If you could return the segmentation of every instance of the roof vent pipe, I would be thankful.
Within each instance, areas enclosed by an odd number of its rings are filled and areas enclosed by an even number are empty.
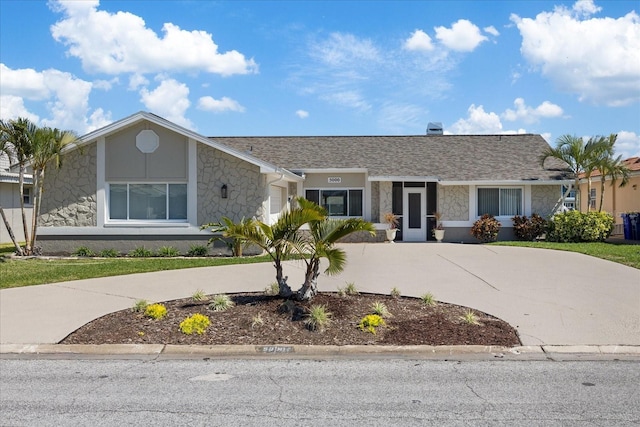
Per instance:
[[[427,128],[427,135],[443,135],[443,126],[441,122],[429,122]]]

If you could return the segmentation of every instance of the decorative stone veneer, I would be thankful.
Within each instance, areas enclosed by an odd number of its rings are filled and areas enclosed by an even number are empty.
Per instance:
[[[71,226],[78,227],[97,226],[97,214],[96,191],[97,186],[96,171],[97,148],[95,143],[82,148],[74,150],[64,156],[61,168],[57,169],[51,164],[46,171],[39,225],[43,227],[58,226]]]
[[[265,197],[265,178],[260,174],[259,167],[210,147],[198,143],[197,154],[198,160],[197,207],[198,216],[197,220],[199,225],[206,223],[219,221],[224,215],[235,221],[253,217],[262,219],[263,209],[263,201]],[[224,183],[228,188],[228,199],[221,198],[221,188]]]
[[[380,181],[378,195],[379,193],[379,220],[383,219],[385,214],[392,211],[392,182],[388,181]]]
[[[469,221],[469,186],[442,186],[438,185],[438,208],[442,215],[442,221]]]
[[[561,197],[561,187],[556,185],[540,186],[535,185],[531,187],[531,214],[536,213],[545,218],[549,216],[553,213],[554,207],[559,206]]]
[[[370,187],[371,195],[371,222],[376,223],[380,222],[380,193],[379,182],[372,182]]]

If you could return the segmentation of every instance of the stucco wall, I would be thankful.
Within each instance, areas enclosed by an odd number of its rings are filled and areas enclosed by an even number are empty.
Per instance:
[[[438,208],[442,214],[442,221],[469,221],[469,186],[444,186],[438,185]]]
[[[70,226],[79,227],[96,226],[97,221],[96,214],[97,207],[96,200],[96,165],[97,151],[96,144],[93,143],[80,149],[74,150],[64,156],[61,169],[57,169],[51,165],[47,168],[46,172],[39,225],[44,227],[57,226]]]
[[[0,206],[2,206],[8,222],[15,236],[18,241],[24,241],[24,235],[22,217],[20,206],[20,198],[19,185],[16,183],[0,183]],[[2,221],[0,221],[0,243],[10,243],[11,241],[8,231]],[[28,227],[31,228],[32,209],[32,205],[25,205],[25,210]]]
[[[549,216],[553,213],[553,209],[558,203],[561,196],[561,187],[556,185],[540,186],[535,185],[531,187],[531,214],[535,213],[545,218]]]
[[[265,179],[260,175],[259,167],[199,143],[197,150],[198,162],[197,207],[198,217],[198,226],[206,223],[219,221],[222,216],[226,216],[237,222],[243,218],[262,217],[263,211],[263,202],[266,198],[265,191]],[[224,183],[228,187],[228,199],[221,198],[221,188]]]

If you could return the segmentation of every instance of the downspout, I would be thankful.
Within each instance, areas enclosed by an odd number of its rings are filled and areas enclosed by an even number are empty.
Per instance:
[[[265,190],[263,206],[263,216],[265,220],[264,223],[270,224],[270,186],[275,183],[280,181],[284,179],[285,173],[283,172],[279,172],[281,173],[280,177],[275,179],[271,181],[267,181],[265,185]]]

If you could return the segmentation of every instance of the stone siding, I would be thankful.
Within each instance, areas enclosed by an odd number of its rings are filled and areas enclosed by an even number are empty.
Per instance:
[[[442,215],[442,221],[469,221],[469,186],[438,186],[438,208]]]
[[[198,149],[197,217],[198,225],[218,221],[224,216],[229,217],[234,221],[254,217],[262,220],[263,208],[263,200],[265,200],[265,179],[260,173],[259,167],[207,146],[198,143]],[[228,187],[228,199],[221,198],[221,188],[224,183]]]
[[[52,164],[46,169],[44,188],[44,195],[42,199],[41,214],[39,218],[39,225],[44,227],[59,226],[69,226],[80,227],[97,226],[97,200],[96,195],[97,183],[96,172],[97,148],[95,143],[82,148],[74,150],[64,156],[61,168],[57,170]]]
[[[388,181],[379,181],[379,220],[382,221],[386,213],[392,212],[392,190],[393,186],[392,182]]]
[[[380,212],[380,189],[379,182],[372,182],[370,187],[371,195],[371,217],[370,222],[377,223],[381,221]]]
[[[531,214],[536,213],[545,218],[551,215],[555,206],[558,205],[561,198],[561,190],[560,186],[554,185],[549,185],[541,186],[535,185],[531,187]]]

